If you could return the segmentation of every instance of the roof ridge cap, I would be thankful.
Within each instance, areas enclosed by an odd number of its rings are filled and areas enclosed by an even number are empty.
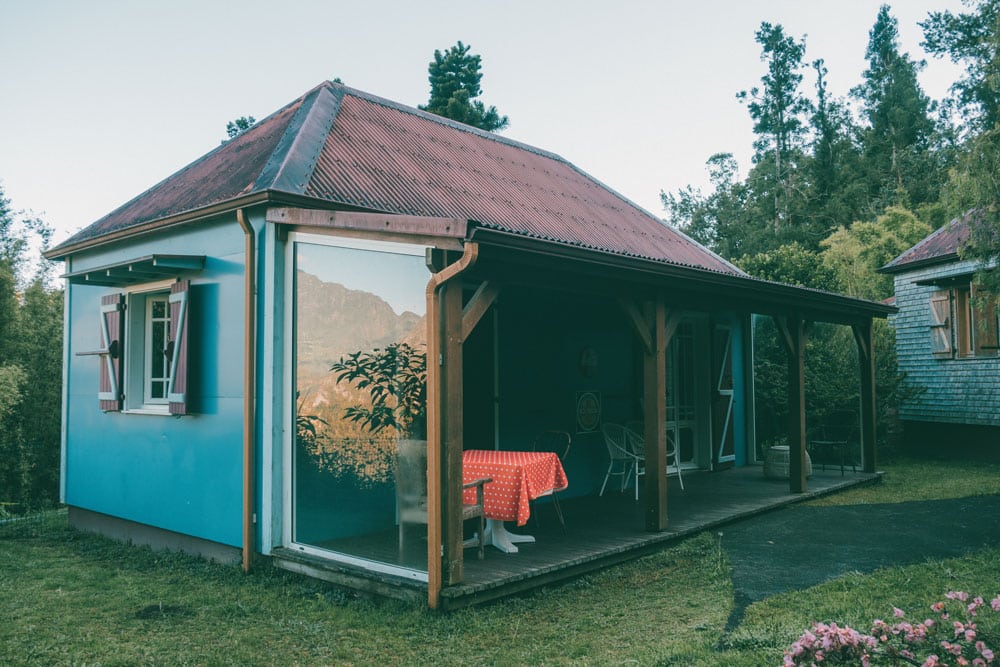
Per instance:
[[[334,90],[335,85],[328,81],[317,86],[302,96],[302,104],[286,128],[274,151],[263,168],[253,187],[253,191],[276,190],[298,194],[304,194],[337,115],[343,98],[343,91]]]

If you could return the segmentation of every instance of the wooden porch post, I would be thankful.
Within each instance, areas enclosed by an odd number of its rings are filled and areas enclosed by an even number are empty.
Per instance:
[[[805,323],[800,317],[787,318],[783,317],[775,317],[775,321],[785,346],[788,357],[788,400],[789,422],[788,438],[789,456],[789,484],[791,493],[801,493],[807,491],[806,472],[806,435],[805,408],[804,355],[806,342]]]
[[[852,326],[858,350],[860,377],[861,409],[861,445],[863,460],[863,470],[867,473],[874,473],[876,469],[876,403],[875,380],[875,362],[871,319]]]
[[[462,481],[463,397],[462,330],[462,278],[457,276],[441,288],[441,337],[440,357],[436,360],[429,359],[428,363],[438,362],[441,370],[442,390],[440,395],[441,405],[441,460],[442,564],[444,585],[453,585],[462,581],[463,569]]]
[[[628,316],[633,329],[643,346],[644,357],[643,368],[644,379],[643,384],[645,463],[644,512],[646,530],[653,532],[663,531],[668,527],[666,457],[666,349],[680,321],[679,311],[668,312],[662,299],[647,303],[642,311],[631,301],[621,299],[620,304]]]
[[[644,351],[644,418],[645,466],[644,509],[646,531],[656,532],[664,530],[668,527],[666,457],[666,310],[663,301],[659,299],[647,308],[647,314],[652,316],[652,325],[650,329],[652,348]]]

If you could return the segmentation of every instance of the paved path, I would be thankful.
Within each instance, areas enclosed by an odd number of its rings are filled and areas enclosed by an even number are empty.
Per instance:
[[[778,593],[806,588],[851,572],[870,572],[883,567],[918,563],[926,560],[954,557],[990,547],[1000,547],[1000,494],[956,499],[888,504],[823,507],[796,506],[758,516],[723,528],[722,545],[732,561],[736,605],[727,625],[727,632],[738,626],[748,605]]]

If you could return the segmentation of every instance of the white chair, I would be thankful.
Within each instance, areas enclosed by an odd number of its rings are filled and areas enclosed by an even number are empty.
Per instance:
[[[637,421],[631,421],[626,424],[625,430],[627,438],[634,453],[644,459],[645,455],[644,434],[644,423]],[[667,449],[666,453],[667,465],[667,476],[676,473],[681,489],[684,489],[681,470],[678,458],[676,445],[672,434],[668,429],[667,434]],[[673,462],[671,465],[671,458]]]
[[[602,432],[609,455],[609,465],[599,495],[603,496],[609,478],[614,475],[622,476],[621,492],[626,488],[630,477],[635,480],[635,499],[638,500],[638,477],[644,474],[644,458],[636,455],[629,444],[625,428],[619,424],[609,423],[603,423]]]

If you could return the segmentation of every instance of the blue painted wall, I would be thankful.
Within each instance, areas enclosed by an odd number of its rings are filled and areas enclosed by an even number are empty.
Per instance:
[[[207,254],[205,270],[192,275],[189,340],[192,381],[189,393],[195,415],[173,416],[101,412],[98,406],[99,356],[76,356],[77,352],[99,348],[99,305],[101,296],[117,291],[113,287],[69,286],[67,415],[66,432],[66,504],[234,546],[241,545],[242,471],[242,414],[243,233],[234,218],[216,223],[202,223],[75,255],[69,269],[75,271],[152,254]]]

